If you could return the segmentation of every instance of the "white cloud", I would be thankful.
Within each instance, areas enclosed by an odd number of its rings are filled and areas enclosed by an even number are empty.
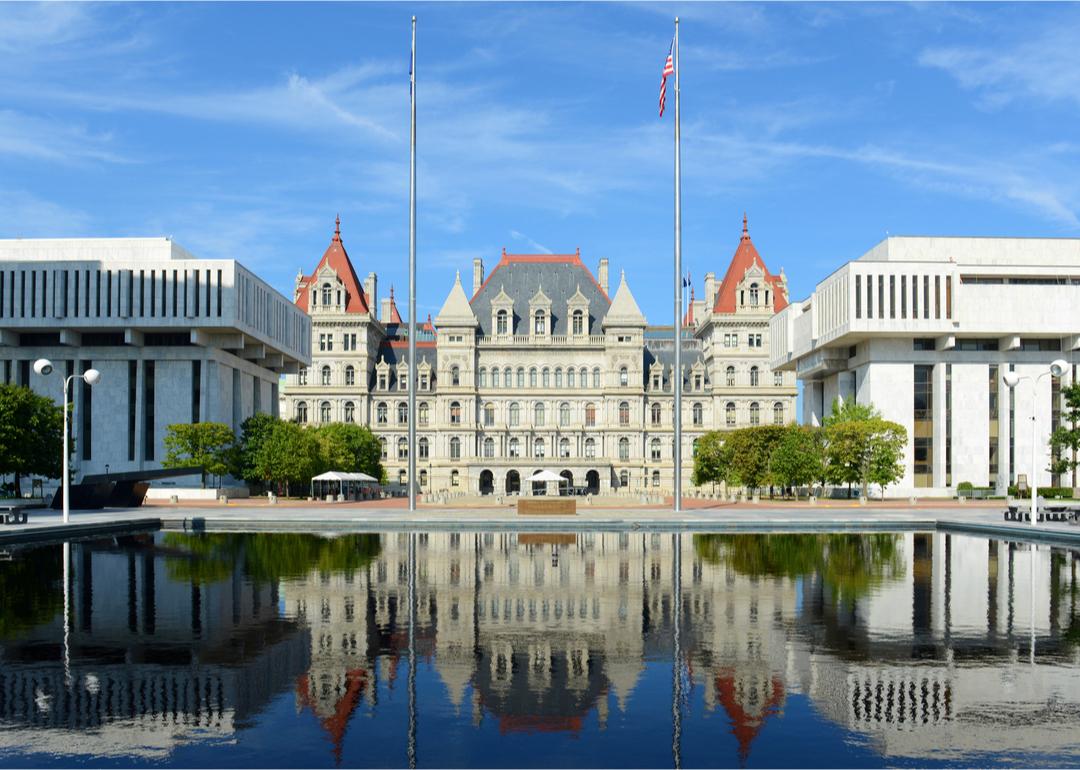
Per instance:
[[[0,238],[69,237],[91,235],[92,217],[85,211],[70,208],[22,190],[0,188]]]
[[[539,243],[523,233],[512,229],[509,233],[512,238],[523,242],[533,249],[535,253],[548,254],[554,253],[551,249]]]
[[[10,110],[0,110],[0,156],[11,156],[35,160],[65,163],[95,162],[122,163],[131,161],[112,149],[113,137],[107,133],[94,133],[65,121],[36,117]]]

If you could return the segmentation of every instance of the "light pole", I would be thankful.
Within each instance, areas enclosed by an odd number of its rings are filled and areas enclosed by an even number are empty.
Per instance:
[[[91,368],[80,374],[74,374],[65,378],[63,385],[63,440],[62,463],[62,500],[63,522],[67,523],[69,519],[69,495],[70,491],[69,468],[68,394],[70,383],[75,379],[82,379],[89,385],[94,386],[102,377],[98,370]],[[53,367],[52,362],[43,358],[35,361],[34,370],[39,376],[46,376],[52,373]]]
[[[1032,383],[1032,418],[1031,467],[1031,526],[1037,526],[1037,438],[1036,395],[1037,383],[1045,376],[1061,377],[1068,369],[1068,363],[1062,359],[1053,361],[1048,371],[1043,372],[1034,377],[1023,375],[1019,375],[1014,372],[1006,372],[1003,376],[1004,383],[1014,392],[1020,381],[1026,380]]]

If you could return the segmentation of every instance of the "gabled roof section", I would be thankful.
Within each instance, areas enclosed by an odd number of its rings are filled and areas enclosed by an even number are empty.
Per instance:
[[[338,277],[344,285],[346,293],[345,313],[367,314],[369,310],[369,302],[356,275],[341,239],[340,228],[340,216],[335,219],[335,230],[329,246],[314,270],[310,275],[302,277],[297,283],[297,295],[294,303],[301,309],[310,313],[309,300],[309,292],[319,271],[327,266],[334,270]]]
[[[513,315],[518,322],[529,317],[529,305],[540,289],[551,304],[552,318],[551,333],[557,335],[569,334],[569,320],[566,316],[567,301],[579,292],[588,303],[590,333],[599,333],[600,324],[612,302],[601,288],[592,273],[582,262],[579,250],[572,254],[508,254],[504,248],[501,258],[471,300],[471,306],[478,319],[483,335],[492,335],[492,301],[508,298],[513,301]]]
[[[638,326],[642,327],[646,326],[646,321],[627,284],[624,271],[622,271],[619,286],[603,324],[605,328],[616,326]]]
[[[778,312],[784,309],[788,304],[783,282],[780,277],[771,274],[754,246],[748,232],[747,218],[744,213],[742,237],[717,293],[713,313],[724,314],[733,314],[737,307],[737,288],[748,270],[756,264],[764,275],[764,279],[774,291],[774,311]]]
[[[388,322],[392,324],[402,324],[404,323],[396,305],[393,286],[391,286],[389,299],[390,301],[390,312]]]
[[[452,326],[474,326],[478,325],[477,317],[470,305],[469,300],[463,289],[460,278],[460,270],[456,275],[455,282],[445,302],[435,320],[437,327]]]

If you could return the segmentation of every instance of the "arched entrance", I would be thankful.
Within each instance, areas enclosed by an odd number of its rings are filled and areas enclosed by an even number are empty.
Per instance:
[[[567,469],[560,472],[560,476],[567,480],[565,485],[560,484],[560,494],[573,495],[574,491],[573,486],[574,486],[573,473]]]
[[[488,470],[483,470],[480,475],[479,480],[479,491],[481,495],[489,495],[494,493],[494,479],[492,471]]]
[[[506,494],[516,494],[520,493],[520,476],[517,470],[511,470],[506,474],[505,487]]]
[[[546,482],[540,481],[532,481],[532,494],[535,496],[541,496],[546,495],[547,487]],[[533,473],[537,473],[543,469],[538,469]]]
[[[595,470],[589,470],[586,475],[586,492],[589,494],[598,494],[600,487],[600,480],[599,473]]]

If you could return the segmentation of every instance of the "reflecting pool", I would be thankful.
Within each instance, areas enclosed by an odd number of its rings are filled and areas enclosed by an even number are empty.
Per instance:
[[[951,766],[1080,764],[1080,608],[1076,551],[936,533],[727,535],[614,532],[550,534],[436,532],[340,535],[155,533],[14,550],[0,554],[0,765],[11,766],[586,766]]]

